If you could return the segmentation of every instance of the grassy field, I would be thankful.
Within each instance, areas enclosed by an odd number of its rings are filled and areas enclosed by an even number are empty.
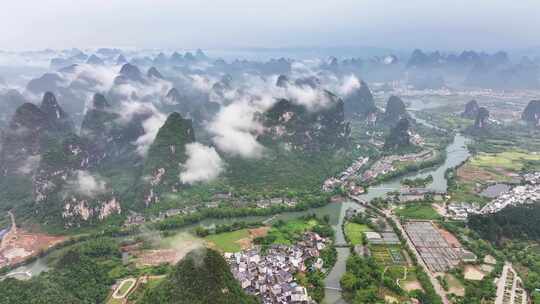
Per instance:
[[[291,245],[294,240],[301,235],[306,231],[310,230],[318,224],[317,220],[312,219],[312,220],[307,221],[300,219],[288,221],[281,225],[276,225],[274,224],[268,233],[269,236],[275,237],[274,243],[277,244]]]
[[[504,169],[510,171],[520,171],[526,161],[540,161],[540,154],[533,154],[526,151],[514,150],[495,154],[487,153],[481,153],[473,158],[470,163],[475,166],[490,168],[497,168]]]
[[[446,273],[445,278],[445,279],[448,284],[448,291],[459,296],[463,296],[465,292],[465,288],[461,282],[456,278],[452,275]]]
[[[434,220],[440,219],[440,216],[433,208],[430,203],[407,203],[404,207],[399,207],[396,210],[396,214],[401,217],[409,219]]]
[[[346,222],[344,231],[348,239],[352,245],[356,245],[363,244],[363,236],[364,232],[372,230],[366,225],[359,224],[350,222]]]
[[[241,246],[238,242],[239,240],[249,238],[249,234],[248,229],[243,229],[235,231],[222,233],[206,236],[205,240],[215,245],[217,249],[221,250],[225,252],[237,252],[241,250]]]
[[[483,206],[486,203],[490,201],[490,199],[486,197],[480,195],[476,193],[475,189],[477,182],[472,181],[468,178],[464,179],[458,179],[457,187],[450,192],[451,196],[451,201],[456,202],[474,202],[478,203]],[[467,167],[466,165],[460,168],[460,172],[471,172]]]

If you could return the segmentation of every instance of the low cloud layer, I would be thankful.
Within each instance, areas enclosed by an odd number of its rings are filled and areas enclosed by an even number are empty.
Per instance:
[[[242,100],[234,103],[223,108],[217,115],[215,119],[209,126],[210,133],[214,135],[212,139],[219,149],[227,153],[235,156],[239,156],[247,158],[256,158],[262,156],[264,148],[255,137],[263,131],[263,126],[256,119],[257,108],[255,104],[246,100]]]
[[[40,161],[41,161],[41,157],[40,155],[37,155],[33,156],[29,156],[19,168],[16,169],[19,174],[26,175],[30,174],[34,172],[38,169]],[[0,144],[0,151],[1,149],[2,148]]]
[[[134,143],[137,147],[137,153],[142,156],[146,155],[158,132],[165,122],[167,117],[167,116],[158,110],[153,104],[130,100],[123,101],[120,106],[121,111],[119,111],[120,117],[120,122],[127,123],[131,121],[135,116],[140,115],[146,117],[142,124],[144,130],[144,134],[138,138]]]
[[[186,145],[186,152],[188,156],[188,159],[184,165],[184,169],[180,176],[180,178],[183,183],[192,184],[198,182],[207,182],[217,178],[224,168],[224,163],[223,161],[213,147],[205,146],[199,143],[193,143]]]
[[[208,131],[213,135],[212,140],[219,150],[231,155],[247,158],[260,158],[263,154],[264,148],[257,140],[258,135],[264,132],[264,128],[258,119],[257,114],[263,113],[281,98],[287,99],[296,104],[301,105],[312,112],[328,107],[333,101],[324,90],[335,92],[342,97],[349,94],[360,86],[360,81],[353,75],[340,78],[333,75],[324,75],[317,72],[318,62],[309,62],[309,64],[298,64],[293,70],[293,75],[298,78],[318,76],[322,78],[323,87],[312,87],[308,85],[297,86],[292,83],[284,88],[276,86],[277,76],[263,78],[245,74],[241,82],[245,85],[239,89],[235,88],[227,95],[234,96],[231,103],[222,107],[220,111],[208,126]],[[294,82],[294,78],[290,81]]]
[[[92,198],[107,192],[107,188],[106,183],[100,176],[96,175],[92,175],[90,172],[81,170],[76,171],[73,179],[68,181],[67,186],[68,192],[74,193]]]

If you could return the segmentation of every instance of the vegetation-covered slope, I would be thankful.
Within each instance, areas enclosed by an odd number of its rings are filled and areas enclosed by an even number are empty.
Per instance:
[[[148,304],[239,304],[257,303],[257,300],[253,297],[246,295],[239,284],[233,276],[226,262],[218,252],[210,249],[202,250],[191,251],[183,260],[178,263],[168,277],[155,288],[148,291],[141,300],[141,303]]]
[[[498,243],[506,239],[540,240],[540,206],[536,205],[526,206],[508,207],[495,214],[485,215],[472,215],[469,219],[469,226],[480,234],[485,239]]]
[[[79,304],[103,303],[109,291],[110,287],[114,282],[108,275],[109,268],[105,262],[114,258],[119,252],[117,245],[113,241],[102,239],[96,239],[71,248],[58,260],[57,266],[48,272],[28,281],[21,281],[10,278],[0,282],[0,304],[37,304],[56,303]]]

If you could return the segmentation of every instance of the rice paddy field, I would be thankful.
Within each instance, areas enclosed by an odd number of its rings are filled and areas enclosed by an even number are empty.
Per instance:
[[[540,161],[540,153],[532,153],[527,151],[517,150],[513,150],[494,154],[492,153],[481,153],[474,157],[471,161],[471,165],[481,167],[488,169],[501,169],[512,172],[520,171],[523,167],[526,161]]]

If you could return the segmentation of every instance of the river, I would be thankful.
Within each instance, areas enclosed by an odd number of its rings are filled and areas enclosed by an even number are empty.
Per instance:
[[[456,167],[469,158],[470,154],[466,146],[468,139],[461,134],[457,134],[450,145],[446,149],[447,156],[443,164],[435,168],[428,169],[398,177],[369,188],[366,194],[359,196],[360,199],[368,202],[375,198],[385,196],[387,193],[400,190],[401,186],[401,180],[408,178],[424,178],[430,175],[433,175],[433,180],[426,188],[438,192],[446,192],[447,188],[447,181],[445,177],[445,173],[447,169]],[[350,254],[349,248],[338,248],[338,258],[336,264],[325,279],[325,285],[329,287],[340,287],[339,281],[345,271],[346,261]],[[341,204],[340,216],[334,228],[336,232],[336,242],[344,242],[344,237],[341,227],[344,219],[346,209],[351,208],[361,208],[358,204],[348,202]],[[414,115],[414,111],[419,111],[430,107],[430,104],[417,99],[411,101],[408,109],[410,114],[414,119],[428,127],[440,130],[441,129]],[[343,299],[340,291],[332,289],[327,289],[324,304],[339,304],[346,303]]]
[[[388,193],[394,191],[399,191],[401,187],[401,180],[405,178],[412,178],[425,177],[429,175],[433,175],[433,181],[426,188],[438,192],[446,192],[447,188],[447,182],[444,174],[447,169],[456,167],[468,158],[470,154],[466,146],[467,138],[460,134],[456,134],[453,141],[446,149],[447,155],[444,163],[436,168],[423,170],[419,172],[406,175],[381,183],[374,187],[370,187],[368,193],[358,197],[364,200],[370,201],[375,198],[384,196]],[[338,248],[338,259],[336,265],[330,272],[325,280],[326,286],[333,287],[340,287],[339,281],[345,270],[346,261],[351,252],[348,248]],[[357,203],[346,202],[340,205],[339,219],[334,226],[336,233],[336,242],[344,242],[344,236],[341,227],[346,209],[351,208],[361,208]],[[341,292],[327,288],[324,304],[330,304],[345,303],[341,296]]]
[[[410,178],[425,177],[429,175],[433,175],[433,181],[426,187],[437,192],[446,192],[447,188],[447,182],[444,175],[445,171],[449,168],[453,168],[465,161],[470,155],[466,146],[467,142],[467,138],[460,134],[456,134],[452,143],[446,149],[447,156],[444,163],[436,168],[429,169],[395,178],[372,187],[370,187],[368,193],[360,196],[360,198],[366,201],[370,201],[375,198],[385,196],[387,193],[400,190],[401,186],[401,180],[405,178]],[[330,222],[336,233],[336,242],[341,243],[346,242],[341,227],[344,219],[345,213],[348,208],[353,208],[358,209],[363,207],[353,202],[348,201],[341,203],[333,203],[322,207],[300,212],[294,212],[278,214],[271,217],[271,221],[291,219],[314,213],[321,217],[327,215],[330,217]],[[346,261],[350,254],[349,248],[337,248],[338,258],[336,264],[326,277],[325,281],[326,287],[336,288],[340,287],[340,279],[345,271]],[[182,228],[182,231],[189,230],[196,226],[201,225],[208,227],[213,225],[224,224],[229,224],[239,221],[252,222],[269,220],[268,216],[252,216],[248,217],[223,219],[206,219],[194,225]],[[29,272],[34,276],[48,269],[42,258],[34,262],[16,269],[12,272]],[[341,304],[346,302],[342,299],[340,290],[327,289],[324,304]],[[427,122],[413,116],[417,121],[430,127],[434,127]],[[420,110],[416,106],[422,107],[416,104],[409,109],[414,110]]]

